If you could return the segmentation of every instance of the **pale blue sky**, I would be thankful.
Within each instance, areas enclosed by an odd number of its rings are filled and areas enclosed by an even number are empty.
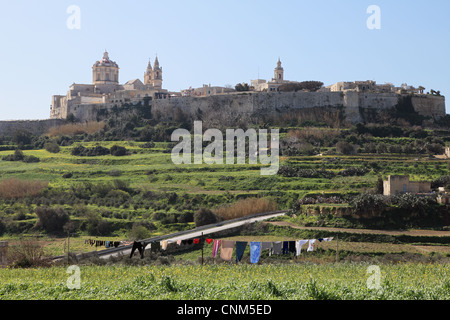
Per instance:
[[[270,79],[279,56],[288,80],[318,80],[328,85],[339,81],[374,80],[380,83],[391,82],[398,86],[404,83],[436,90],[447,96],[450,92],[450,0],[415,1],[395,0],[334,0],[312,1],[289,0],[271,1],[242,0],[218,1],[211,0],[119,1],[85,1],[79,0],[31,1],[15,0],[1,3],[0,17],[0,119],[44,119],[49,117],[52,94],[65,94],[72,83],[92,83],[92,64],[101,58],[104,50],[108,50],[111,59],[120,65],[120,83],[137,78],[142,79],[149,59],[154,60],[156,52],[163,70],[163,88],[175,91],[207,84],[223,86],[258,78]],[[366,11],[370,5],[378,5],[381,10],[381,30],[369,30],[365,23],[370,15]],[[66,11],[70,5],[77,5],[81,11],[81,29],[69,30],[65,24],[70,15]],[[450,102],[447,102],[447,113],[450,109]]]

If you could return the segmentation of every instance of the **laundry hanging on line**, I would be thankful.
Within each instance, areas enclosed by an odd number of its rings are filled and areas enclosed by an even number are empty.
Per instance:
[[[258,263],[261,253],[265,250],[269,250],[269,256],[273,254],[291,254],[295,256],[300,256],[302,247],[308,243],[307,252],[313,251],[317,240],[326,242],[334,240],[332,236],[328,238],[310,239],[290,241],[259,242],[254,241],[250,242],[250,257],[251,263]],[[230,261],[231,259],[230,250],[231,252],[235,246],[236,258],[236,262],[241,261],[243,254],[248,242],[244,241],[233,241],[227,240],[215,239],[207,243],[213,243],[212,253],[212,257],[216,257],[220,250],[220,256],[223,260]]]
[[[102,240],[86,239],[84,243],[85,244],[89,244],[87,245],[98,247],[103,246],[106,248],[110,248],[114,247],[116,248],[120,246],[121,245],[127,245],[132,243],[133,242],[125,241],[116,241]]]
[[[248,243],[247,241],[238,241],[208,238],[204,239],[204,237],[181,240],[170,240],[153,241],[150,245],[151,251],[167,250],[170,244],[176,244],[179,246],[198,244],[204,246],[205,243],[213,246],[211,255],[214,259],[219,255],[222,260],[229,261],[232,259],[232,253],[236,247],[236,262],[241,261],[245,249]],[[253,241],[250,242],[250,256],[252,263],[257,263],[262,252],[269,250],[269,256],[274,255],[290,255],[297,256],[301,255],[302,247],[307,244],[307,252],[314,251],[316,244],[316,239],[320,242],[325,242],[332,241],[334,237],[325,238],[283,241],[261,241],[263,242]]]

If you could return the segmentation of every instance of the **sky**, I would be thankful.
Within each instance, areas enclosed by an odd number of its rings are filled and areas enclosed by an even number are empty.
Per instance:
[[[417,1],[413,0],[328,0],[314,1],[292,0],[233,0],[225,1],[203,0],[89,1],[75,0],[3,1],[0,10],[0,120],[49,118],[52,95],[65,95],[71,83],[92,83],[92,65],[108,50],[110,59],[119,63],[119,83],[138,78],[142,80],[148,61],[154,61],[156,54],[163,69],[163,88],[173,92],[209,84],[216,86],[234,85],[259,78],[270,80],[279,57],[282,62],[285,79],[295,81],[316,80],[328,85],[341,81],[374,80],[380,84],[388,82],[398,86],[404,83],[440,91],[445,96],[450,95],[450,0]],[[379,8],[379,15],[367,9],[374,5]],[[450,102],[446,102],[447,113],[450,113]],[[67,10],[76,5],[79,11]],[[379,28],[368,28],[375,24]]]

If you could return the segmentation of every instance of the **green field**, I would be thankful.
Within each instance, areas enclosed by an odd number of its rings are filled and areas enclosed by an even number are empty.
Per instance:
[[[355,133],[354,129],[331,130],[320,128],[288,128],[311,131],[314,136],[308,141],[312,146],[320,139],[320,156],[309,149],[291,154],[283,149],[280,165],[287,170],[272,176],[260,176],[261,165],[174,165],[169,154],[173,144],[158,140],[150,145],[139,139],[121,139],[100,141],[96,136],[83,135],[71,137],[71,143],[59,137],[59,152],[51,153],[35,142],[33,147],[23,149],[23,156],[39,158],[39,162],[7,161],[3,158],[14,154],[13,142],[5,139],[0,156],[0,183],[13,179],[48,181],[48,186],[35,195],[15,198],[0,198],[0,240],[8,240],[11,267],[0,270],[0,299],[281,299],[285,300],[314,299],[336,300],[407,299],[448,300],[450,287],[448,263],[450,255],[448,224],[436,213],[444,208],[433,207],[433,211],[408,213],[409,209],[394,203],[383,216],[366,218],[336,215],[337,209],[347,208],[352,210],[352,200],[361,194],[374,194],[381,177],[408,174],[412,180],[446,181],[450,174],[449,160],[438,156],[442,146],[450,140],[449,132],[442,130],[438,132],[404,129],[405,137],[376,137]],[[143,259],[123,257],[116,260],[70,261],[81,267],[81,289],[70,290],[67,286],[66,266],[34,267],[27,259],[15,261],[28,239],[41,250],[44,257],[67,254],[67,234],[61,228],[50,231],[39,225],[38,208],[58,210],[66,214],[74,225],[70,240],[71,254],[104,249],[85,245],[87,239],[118,241],[155,236],[195,228],[194,215],[201,207],[215,211],[254,196],[276,203],[277,209],[290,210],[288,216],[246,227],[236,233],[222,236],[228,239],[250,241],[273,241],[307,239],[334,236],[340,240],[321,244],[316,250],[297,258],[262,256],[260,264],[250,265],[248,248],[239,265],[211,258],[211,247],[204,248],[204,266],[200,263],[201,250],[194,248],[179,252],[166,252]],[[71,154],[78,144],[87,148],[121,146],[127,149],[128,155],[78,156]],[[369,265],[378,265],[381,271],[381,290],[367,288]],[[346,154],[336,151],[336,141],[349,141],[358,146],[357,152]],[[299,205],[299,200],[320,198],[341,199],[335,203]],[[133,128],[135,134],[151,129]],[[412,137],[419,134],[429,140]],[[282,139],[286,138],[287,127],[282,134]],[[305,176],[288,176],[289,172]]]
[[[450,300],[450,272],[449,265],[413,264],[379,265],[379,287],[372,281],[374,274],[369,268],[369,264],[354,264],[252,265],[242,264],[238,265],[222,264],[200,266],[186,265],[134,267],[109,265],[101,267],[80,267],[80,288],[67,287],[75,284],[70,277],[74,274],[63,267],[57,267],[45,269],[0,269],[0,299],[40,300],[66,299],[101,300],[153,299],[220,300],[272,300],[276,299],[289,300],[305,300],[309,299],[326,300]]]

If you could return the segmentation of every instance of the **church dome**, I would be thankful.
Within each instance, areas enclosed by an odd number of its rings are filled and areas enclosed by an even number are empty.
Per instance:
[[[96,66],[104,66],[117,67],[118,69],[118,65],[116,62],[109,59],[109,56],[107,51],[105,51],[103,55],[103,58],[99,61],[95,61],[97,62],[93,65]]]

